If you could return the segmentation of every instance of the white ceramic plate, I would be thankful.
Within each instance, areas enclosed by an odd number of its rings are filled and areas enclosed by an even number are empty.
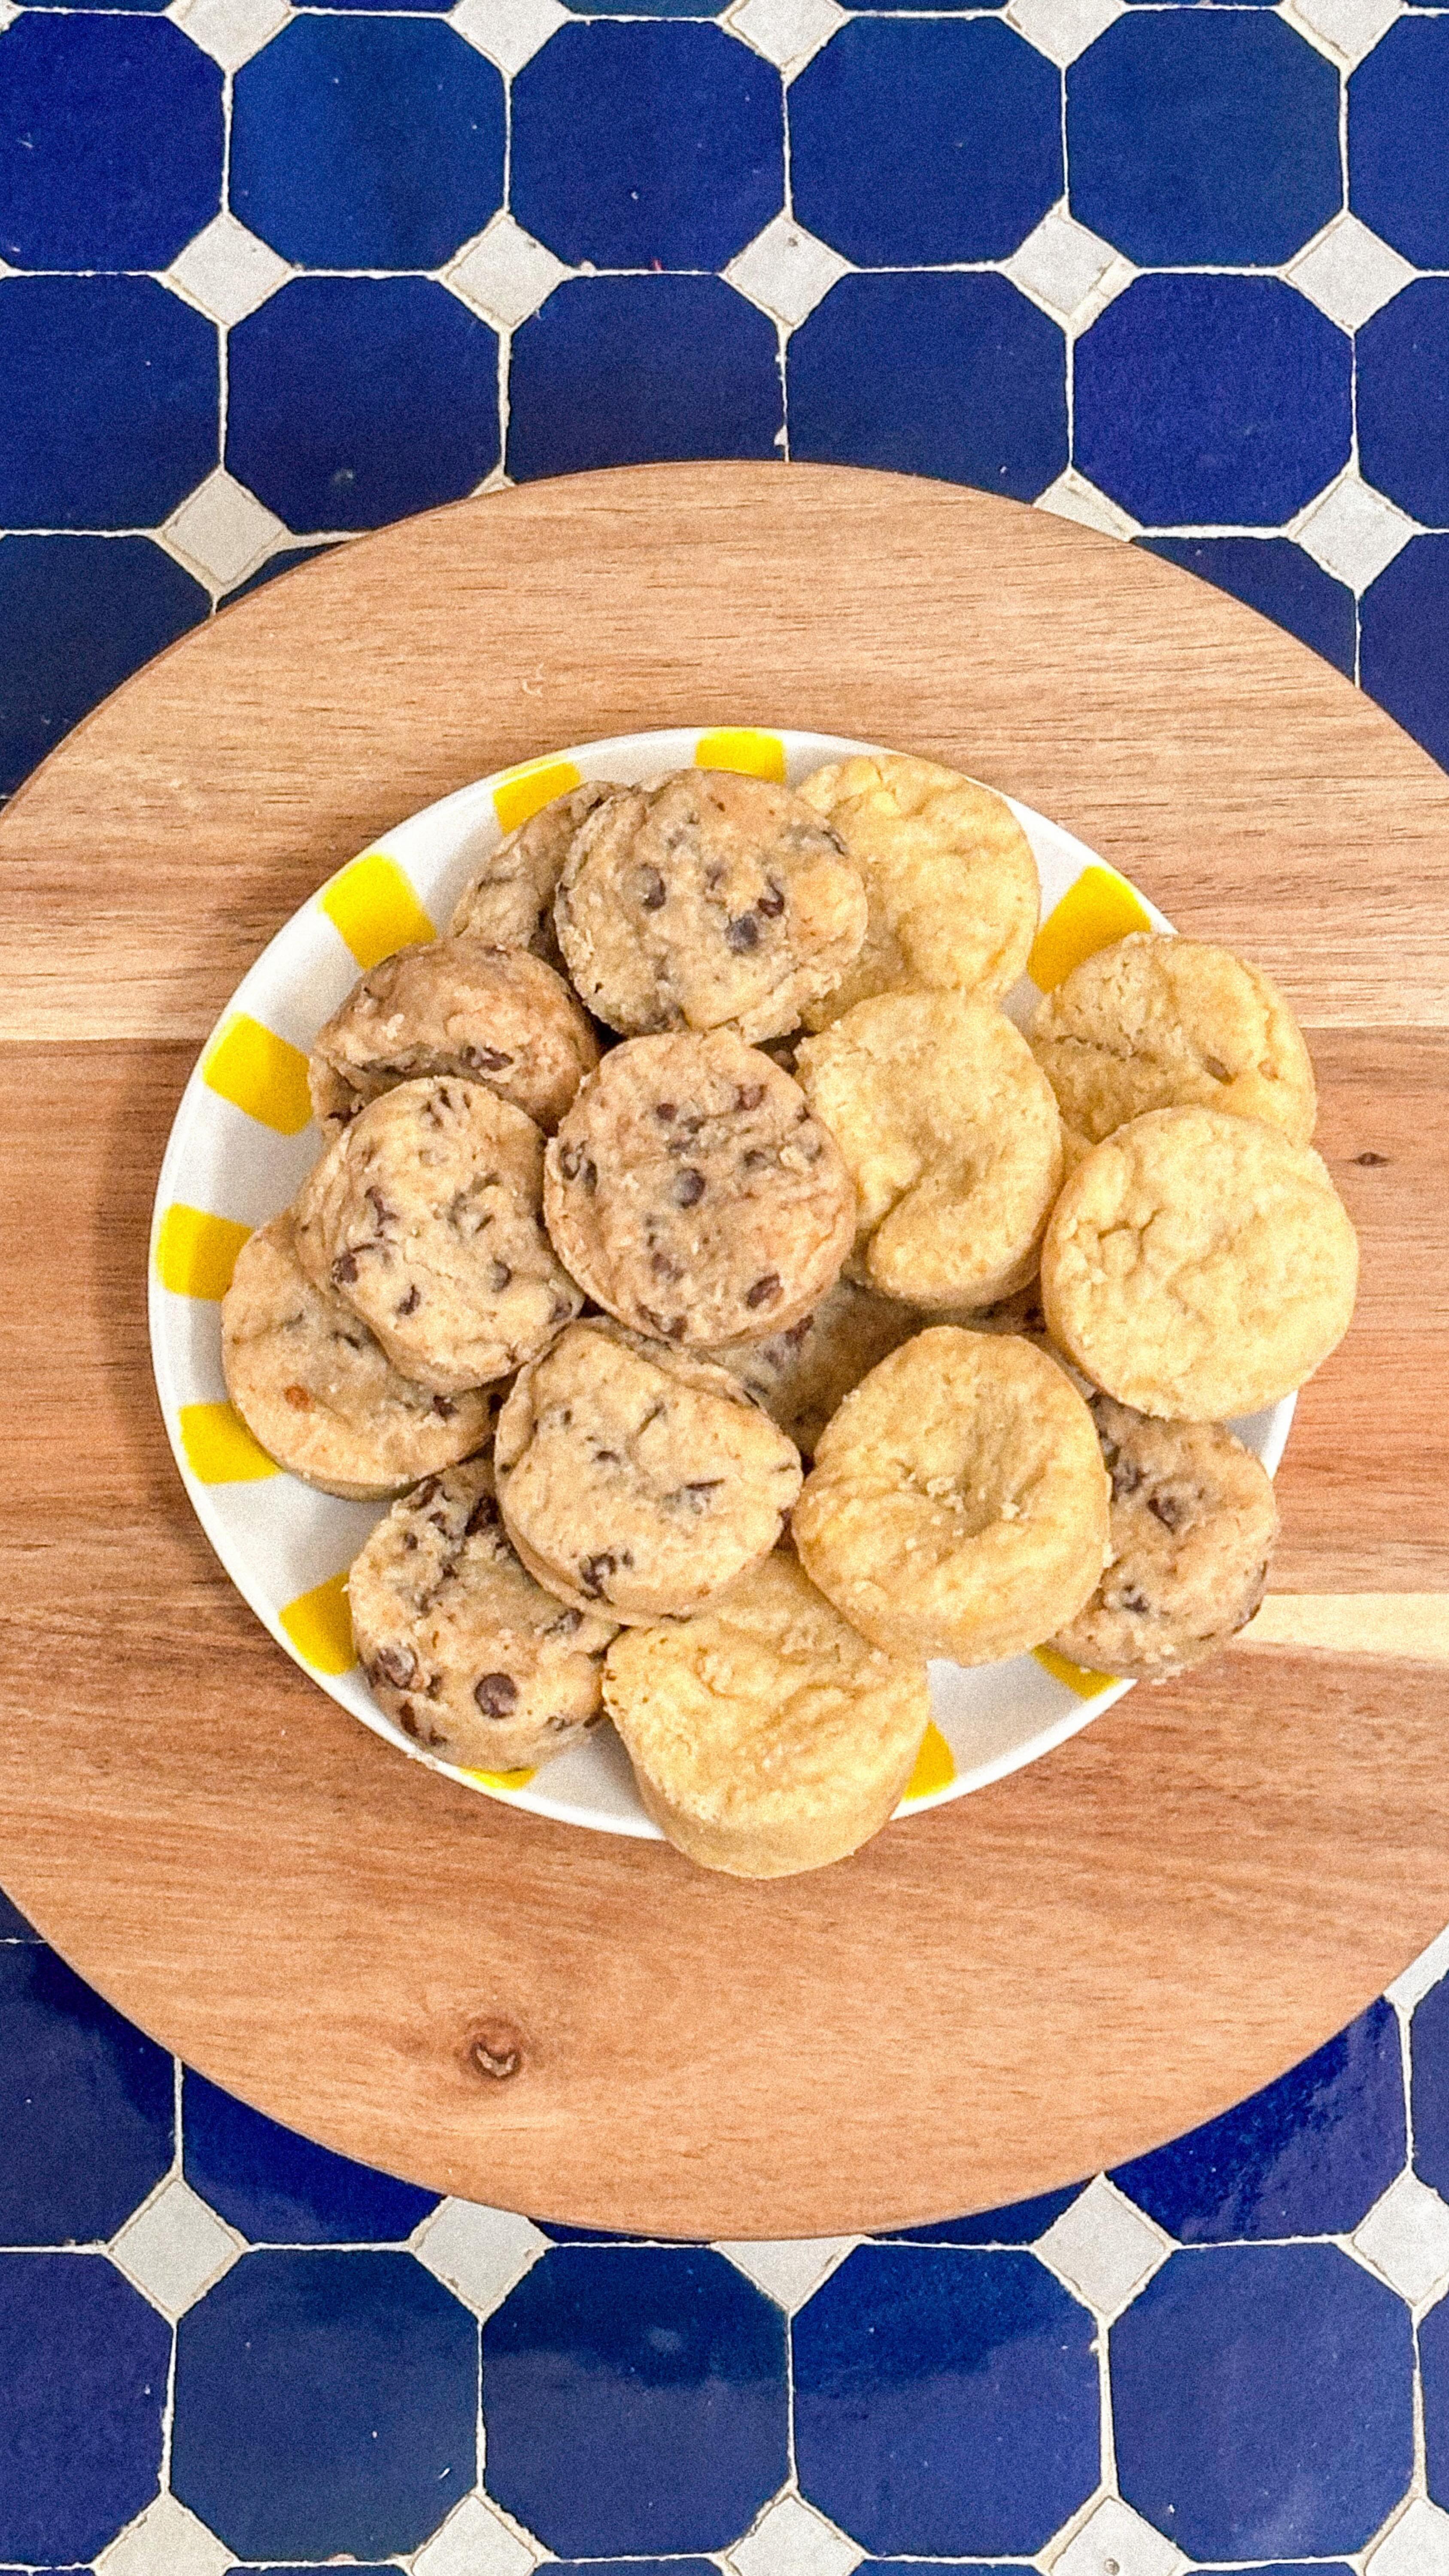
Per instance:
[[[245,1234],[289,1202],[319,1149],[305,1091],[306,1053],[359,972],[396,948],[445,926],[462,883],[499,837],[552,797],[591,776],[634,783],[695,762],[799,782],[824,763],[873,746],[808,733],[659,731],[597,742],[483,779],[406,820],[341,871],[278,932],[235,992],[188,1083],[168,1142],[157,1193],[150,1258],[150,1330],[157,1388],[177,1464],[198,1519],[233,1583],[280,1644],[331,1696],[404,1755],[532,1812],[591,1828],[653,1838],[620,1744],[607,1724],[538,1773],[464,1772],[418,1749],[376,1706],[354,1660],[343,1585],[348,1566],[385,1506],[333,1500],[274,1468],[225,1401],[218,1305]],[[931,1667],[933,1721],[901,1814],[917,1811],[985,1785],[1058,1746],[1132,1685],[1077,1670],[1045,1650],[987,1668]],[[1022,805],[1014,805],[1039,864],[1043,918],[1030,969],[1005,1006],[1019,1022],[1078,958],[1138,927],[1170,928],[1163,915],[1066,831]],[[1283,1452],[1292,1401],[1234,1426],[1273,1472]]]

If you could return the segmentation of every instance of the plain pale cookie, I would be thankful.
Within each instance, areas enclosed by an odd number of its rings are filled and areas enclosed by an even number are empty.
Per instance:
[[[775,1332],[802,1318],[837,1278],[854,1236],[855,1196],[839,1150],[790,1076],[728,1032],[639,1038],[613,1049],[583,1088],[547,1153],[544,1206],[550,1234],[569,1271],[596,1303],[634,1329],[658,1339],[705,1345]]]
[[[1209,1421],[1247,1414],[1277,1402],[1299,1387],[1339,1343],[1351,1320],[1357,1283],[1357,1237],[1320,1157],[1264,1122],[1198,1107],[1148,1112],[1093,1149],[1068,1180],[1049,1223],[1041,1258],[1042,1301],[1053,1338],[1096,1386],[1145,1414]]]
[[[262,1447],[284,1469],[326,1492],[349,1499],[381,1499],[477,1450],[489,1434],[493,1400],[480,1390],[449,1396],[433,1393],[398,1374],[352,1307],[331,1287],[314,1285],[296,1258],[292,1212],[288,1210],[251,1235],[242,1248],[221,1311],[223,1370],[230,1400]]]
[[[399,951],[365,974],[316,1037],[309,1065],[309,1087],[314,1114],[325,1137],[336,1133],[362,1106],[407,1080],[453,1076],[480,1082],[551,1133],[570,1105],[584,1077],[599,1063],[598,1043],[582,1009],[559,977],[543,961],[523,951],[505,952],[474,938],[452,938]]]
[[[647,787],[623,791],[589,816],[572,840],[555,901],[556,934],[578,990],[598,1017],[625,1034],[729,1027],[748,1041],[783,1034],[798,1025],[803,1007],[832,990],[860,949],[866,926],[866,900],[859,871],[843,854],[838,836],[789,790],[759,778],[691,768]]]
[[[1262,1599],[1279,1521],[1271,1481],[1259,1460],[1221,1424],[1151,1419],[1098,1394],[1091,1404],[1111,1482],[1111,1563],[1085,1609],[1051,1641],[1057,1651],[1079,1665],[1122,1678],[1158,1681],[1210,1658],[1252,1617]]]
[[[887,990],[915,988],[961,991],[992,1000],[1008,990],[1024,971],[1039,917],[1039,879],[1030,844],[1004,797],[940,764],[908,755],[857,756],[816,772],[801,788],[801,797],[839,833],[865,880],[870,914],[860,955],[828,996],[804,1011],[806,1027],[820,1030],[862,999]]]
[[[379,1524],[350,1569],[348,1593],[357,1652],[373,1695],[413,1742],[457,1767],[502,1771],[538,1765],[565,1750],[601,1719],[601,1657],[616,1629],[608,1616],[564,1607],[525,1570],[501,1529],[490,1462],[476,1457],[406,1494]]]
[[[1026,1341],[934,1326],[882,1361],[842,1404],[821,1439],[791,1525],[807,1574],[862,1634],[888,1652],[948,1657],[969,1666],[1023,1653],[1064,1626],[1088,1601],[1103,1571],[1108,1537],[1108,1484],[1092,1414],[1061,1368]]]
[[[782,1332],[762,1341],[711,1346],[703,1355],[728,1369],[807,1457],[812,1456],[820,1434],[843,1398],[882,1357],[920,1330],[927,1317],[858,1284],[841,1279],[806,1317]]]
[[[553,800],[508,835],[474,872],[457,903],[450,924],[451,936],[477,935],[493,946],[510,950],[530,950],[556,969],[563,965],[553,926],[553,899],[574,834],[586,816],[607,799],[626,792],[615,784],[592,780]]]
[[[1220,947],[1166,934],[1137,933],[1084,959],[1038,1006],[1030,1046],[1054,1088],[1065,1124],[1086,1146],[1094,1143],[1151,1109],[1195,1105],[1268,1120],[1302,1147],[1311,1141],[1316,1115],[1315,1081],[1308,1051],[1293,1014],[1267,976]]]
[[[704,1361],[627,1335],[608,1323],[588,1321],[571,1326],[542,1360],[522,1372],[500,1415],[495,1452],[504,1521],[524,1563],[559,1598],[586,1610],[600,1605],[621,1622],[640,1623],[695,1613],[771,1551],[800,1485],[800,1460],[792,1445],[728,1374]]]
[[[778,1552],[744,1578],[717,1609],[680,1627],[636,1629],[616,1640],[605,1663],[605,1703],[630,1756],[642,1802],[669,1839],[695,1863],[745,1878],[777,1877],[823,1866],[856,1850],[887,1822],[909,1781],[929,1714],[927,1677],[922,1662],[895,1658],[872,1648],[835,1612],[789,1555]]]
[[[504,1376],[538,1353],[580,1307],[580,1293],[554,1256],[540,1218],[544,1139],[532,1121],[476,1082],[421,1079],[400,1085],[366,1107],[339,1134],[309,1175],[295,1203],[298,1255],[311,1278],[341,1291],[403,1374],[446,1396]]]
[[[1044,1227],[1063,1178],[1061,1123],[1051,1090],[1018,1030],[994,1007],[955,993],[894,992],[860,1002],[825,1032],[798,1049],[798,1080],[816,1113],[837,1141],[856,1188],[859,1250],[869,1282],[883,1293],[928,1307],[982,1306],[1011,1293],[1033,1277]]]

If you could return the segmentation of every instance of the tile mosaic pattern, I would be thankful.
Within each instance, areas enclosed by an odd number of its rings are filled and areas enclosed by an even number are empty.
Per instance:
[[[146,0],[94,10],[0,4],[0,795],[127,673],[225,602],[352,533],[481,486],[597,464],[722,454],[847,459],[963,479],[1116,533],[1218,584],[1298,634],[1449,759],[1449,11],[1384,0],[1046,0],[851,11],[832,0],[403,0],[311,10],[280,0]],[[181,2069],[87,1990],[0,1899],[0,2576],[300,2576],[340,2557],[369,2576],[525,2576],[539,2564],[596,2576],[834,2576],[965,2564],[979,2576],[1171,2576],[1201,2566],[1294,2576],[1449,2576],[1449,1937],[1348,2031],[1266,2092],[1160,2154],[1014,2208],[870,2240],[641,2245],[422,2193],[308,2145]]]

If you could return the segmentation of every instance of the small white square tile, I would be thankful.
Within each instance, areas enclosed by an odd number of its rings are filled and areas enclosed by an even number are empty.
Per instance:
[[[729,284],[772,317],[793,328],[802,322],[850,267],[847,261],[783,213],[773,219],[727,266],[722,274]]]
[[[1059,66],[1067,66],[1125,12],[1126,0],[1010,0],[1006,18],[1028,42]]]
[[[714,2248],[792,2315],[830,2276],[860,2240],[854,2236],[816,2239],[761,2241],[721,2241]]]
[[[863,2550],[793,2495],[784,2495],[767,2507],[750,2532],[727,2553],[726,2564],[735,2576],[847,2576],[862,2563]]]
[[[1064,201],[1050,210],[1005,264],[1005,274],[1063,321],[1070,321],[1087,303],[1118,257],[1113,247],[1069,216]]]
[[[1417,531],[1416,524],[1350,468],[1327,492],[1312,502],[1288,531],[1322,568],[1358,593],[1368,588]]]
[[[220,2576],[233,2562],[233,2554],[197,2518],[171,2496],[162,2495],[101,2552],[95,2561],[96,2576]]]
[[[1288,0],[1281,13],[1302,31],[1308,34],[1344,68],[1351,69],[1369,53],[1403,11],[1402,0]]]
[[[110,2258],[159,2311],[173,2322],[227,2271],[245,2249],[243,2240],[175,2173],[119,2231],[109,2247]]]
[[[176,0],[166,13],[191,40],[229,72],[235,72],[281,29],[293,14],[287,0]]]
[[[1449,2209],[1437,2193],[1411,2173],[1402,2173],[1371,2209],[1351,2240],[1356,2250],[1412,2305],[1418,2305],[1449,2278]]]
[[[723,20],[724,27],[778,67],[787,78],[793,78],[845,22],[845,12],[831,0],[737,0]]]
[[[560,282],[574,272],[520,226],[509,213],[500,210],[480,236],[466,246],[442,273],[442,282],[474,311],[505,329],[512,329],[536,311]]]
[[[1411,281],[1416,273],[1410,264],[1351,213],[1342,214],[1294,260],[1285,272],[1289,280],[1331,319],[1346,329],[1355,330]]]
[[[1052,2576],[1175,2576],[1189,2564],[1177,2547],[1118,2498],[1104,2497],[1055,2558],[1047,2556]]]
[[[1037,499],[1034,506],[1104,533],[1126,539],[1138,532],[1138,523],[1109,497],[1069,466]]]
[[[1449,1928],[1445,1929],[1387,1989],[1388,1998],[1404,2012],[1411,2013],[1415,2007],[1449,1972]]]
[[[1172,2250],[1172,2240],[1104,2177],[1099,2175],[1037,2241],[1034,2250],[1089,2305],[1108,2317],[1114,2316],[1154,2273]]]
[[[509,75],[522,68],[572,14],[556,0],[461,0],[448,19],[455,31]]]
[[[218,587],[228,590],[259,565],[287,532],[283,523],[223,468],[217,468],[193,491],[164,524],[159,533],[171,549]]]
[[[227,326],[261,306],[294,272],[288,263],[229,213],[220,214],[187,244],[164,274],[163,281],[210,318]]]
[[[449,2197],[423,2221],[410,2242],[417,2259],[482,2319],[490,2315],[547,2249],[549,2241],[526,2217]]]
[[[1370,2548],[1365,2562],[1366,2576],[1449,2576],[1449,2516],[1423,2498],[1413,2501],[1376,2546]]]
[[[529,2543],[483,2499],[475,2495],[464,2500],[412,2560],[413,2576],[527,2576],[540,2563],[541,2551]]]

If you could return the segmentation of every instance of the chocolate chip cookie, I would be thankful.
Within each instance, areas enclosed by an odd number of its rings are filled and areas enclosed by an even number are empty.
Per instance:
[[[556,968],[563,968],[553,925],[553,899],[575,831],[593,808],[624,790],[610,783],[591,780],[551,801],[511,833],[475,869],[456,906],[450,924],[451,936],[476,935],[497,948],[531,951]]]
[[[349,1499],[381,1499],[479,1449],[492,1427],[493,1399],[479,1389],[450,1396],[431,1392],[397,1373],[360,1317],[334,1289],[314,1284],[297,1260],[292,1212],[288,1210],[251,1235],[242,1248],[221,1311],[223,1368],[230,1400],[255,1437],[278,1465],[320,1490]]]
[[[1061,1125],[1054,1098],[1021,1033],[994,1007],[955,992],[885,992],[857,1004],[824,1032],[799,1047],[797,1077],[812,1107],[838,1143],[855,1186],[858,1205],[857,1254],[874,1288],[925,1307],[983,1306],[1014,1291],[1034,1276],[1044,1226],[1064,1175]]]
[[[1049,1222],[1041,1256],[1042,1295],[1049,1330],[1065,1353],[1095,1385],[1141,1412],[1208,1422],[1257,1411],[1295,1391],[1336,1347],[1351,1319],[1358,1276],[1355,1232],[1320,1157],[1261,1120],[1195,1106],[1147,1112],[1095,1147],[1068,1179]]]
[[[1108,1483],[1091,1411],[1061,1369],[1025,1340],[934,1326],[883,1360],[844,1401],[823,1434],[791,1524],[806,1573],[861,1633],[888,1653],[949,1657],[968,1666],[1019,1654],[1060,1630],[1083,1609],[1102,1575],[1108,1540]]]
[[[728,1370],[764,1408],[807,1459],[812,1456],[819,1436],[845,1396],[881,1358],[921,1329],[928,1319],[924,1314],[844,1278],[799,1322],[762,1341],[711,1346],[702,1354]]]
[[[550,1236],[575,1280],[605,1311],[646,1336],[689,1344],[708,1344],[776,1333],[809,1312],[840,1272],[854,1234],[855,1195],[839,1149],[791,1077],[728,1031],[638,1038],[613,1049],[585,1085],[547,1152],[544,1205]]]
[[[317,1036],[309,1063],[309,1086],[314,1114],[324,1136],[332,1135],[370,1101],[407,1080],[448,1075],[478,1081],[552,1133],[600,1055],[593,1030],[574,996],[545,963],[524,951],[504,952],[475,937],[459,937],[400,950],[366,973]]]
[[[578,990],[595,1014],[623,1034],[728,1027],[749,1041],[785,1033],[798,1025],[803,1007],[831,991],[858,952],[867,927],[865,887],[833,830],[786,788],[736,773],[691,769],[616,795],[587,816],[571,841],[555,901],[555,933]]]
[[[1246,1624],[1261,1603],[1279,1522],[1272,1484],[1259,1460],[1221,1424],[1149,1418],[1098,1393],[1090,1402],[1111,1482],[1110,1563],[1086,1608],[1051,1640],[1057,1651],[1082,1666],[1124,1678],[1158,1681],[1206,1660]]]
[[[727,1373],[696,1357],[646,1343],[601,1320],[573,1323],[540,1362],[523,1369],[500,1414],[495,1453],[504,1525],[525,1564],[562,1601],[633,1624],[689,1615],[705,1607],[772,1548],[800,1485],[800,1460],[793,1446]]]
[[[434,1078],[405,1082],[365,1107],[336,1137],[306,1180],[295,1202],[297,1255],[314,1282],[337,1289],[373,1332],[396,1369],[439,1394],[454,1395],[504,1376],[540,1352],[583,1301],[552,1252],[540,1216],[544,1139],[531,1120],[478,1083]]]
[[[856,1850],[887,1822],[909,1780],[929,1715],[927,1674],[921,1660],[890,1656],[869,1646],[820,1594],[790,1555],[779,1551],[739,1581],[716,1609],[680,1625],[633,1630],[615,1640],[605,1661],[604,1700],[630,1756],[643,1804],[671,1841],[695,1863],[741,1877],[772,1878],[824,1866]]]
[[[1268,1121],[1301,1147],[1310,1144],[1316,1117],[1315,1083],[1309,1053],[1292,1012],[1268,977],[1221,947],[1165,934],[1137,933],[1082,960],[1040,1004],[1032,1026],[1030,1046],[1053,1087],[1066,1125],[1083,1145],[1093,1145],[1147,1110],[1194,1104]]]
[[[601,1716],[601,1660],[616,1625],[606,1614],[564,1607],[527,1573],[502,1531],[489,1461],[477,1457],[407,1492],[380,1523],[350,1569],[348,1591],[357,1650],[371,1690],[382,1708],[418,1746],[455,1766],[500,1771],[539,1765],[577,1741]]]

